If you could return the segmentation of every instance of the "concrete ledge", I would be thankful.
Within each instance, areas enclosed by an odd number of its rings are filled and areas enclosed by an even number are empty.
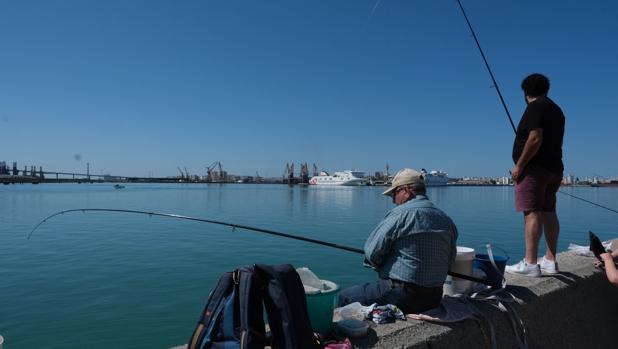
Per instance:
[[[559,253],[558,260],[561,272],[556,275],[533,278],[507,274],[507,286],[506,290],[523,301],[522,305],[511,303],[524,323],[529,348],[609,348],[618,347],[618,288],[609,284],[603,271],[592,266],[596,258],[579,256],[569,252]],[[415,320],[401,321],[392,324],[378,325],[372,323],[368,334],[363,338],[353,340],[354,348],[415,349],[446,348],[490,348],[488,340],[489,328],[487,324],[469,319],[458,323],[438,324]],[[494,326],[497,348],[518,348],[510,318],[507,314],[484,302],[474,303]],[[613,249],[618,248],[618,240],[613,240]]]
[[[507,290],[525,303],[521,305],[511,303],[525,324],[527,342],[530,348],[616,348],[618,340],[618,288],[609,284],[603,271],[593,267],[594,258],[578,256],[568,252],[559,253],[558,260],[561,273],[556,275],[533,278],[507,274]],[[404,348],[408,349],[451,348],[489,348],[489,343],[484,336],[482,330],[489,335],[489,327],[474,320],[470,319],[464,321],[445,325],[413,320],[385,325],[372,324],[368,336],[353,341],[354,348]],[[518,348],[511,322],[507,314],[483,302],[474,303],[494,326],[497,348]],[[618,245],[614,240],[614,246]]]

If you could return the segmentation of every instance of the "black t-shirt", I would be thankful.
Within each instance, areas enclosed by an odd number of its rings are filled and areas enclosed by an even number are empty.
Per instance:
[[[543,132],[543,139],[540,148],[534,157],[530,160],[528,164],[533,164],[555,173],[562,172],[564,168],[562,160],[562,147],[564,131],[565,117],[560,107],[547,97],[540,97],[529,103],[519,123],[513,147],[512,157],[514,162],[517,163],[528,137],[530,130],[540,128]]]

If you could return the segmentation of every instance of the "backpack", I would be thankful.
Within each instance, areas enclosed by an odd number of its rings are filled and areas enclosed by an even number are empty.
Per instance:
[[[243,267],[227,273],[220,277],[216,287],[211,293],[188,344],[188,349],[216,349],[220,348],[231,349],[261,349],[268,345],[275,349],[318,349],[322,347],[312,331],[307,312],[306,300],[303,286],[298,274],[290,264],[273,266],[258,264],[253,267]],[[265,305],[272,337],[267,341],[265,336],[264,313],[263,303]]]
[[[266,309],[270,330],[272,335],[270,344],[273,349],[285,348],[306,349],[317,349],[322,347],[320,342],[315,336],[308,316],[305,292],[301,279],[294,267],[289,264],[270,266],[256,263],[255,270],[265,282],[264,302]]]
[[[209,298],[188,344],[188,349],[233,348],[245,349],[254,348],[263,348],[265,344],[265,328],[263,316],[262,297],[262,284],[257,275],[252,268],[243,267],[227,273],[221,276],[214,290],[210,293]]]

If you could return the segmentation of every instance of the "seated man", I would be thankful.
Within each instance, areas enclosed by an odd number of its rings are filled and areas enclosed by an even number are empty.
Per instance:
[[[339,307],[356,301],[366,306],[376,303],[380,305],[393,304],[406,313],[416,313],[437,307],[441,303],[443,285],[449,269],[456,257],[456,240],[458,236],[457,228],[451,219],[429,201],[425,193],[424,179],[420,173],[412,169],[402,169],[394,178],[391,187],[382,194],[390,196],[397,206],[390,210],[370,235],[365,244],[365,264],[375,269],[379,277],[378,281],[355,286],[343,290],[339,295]]]

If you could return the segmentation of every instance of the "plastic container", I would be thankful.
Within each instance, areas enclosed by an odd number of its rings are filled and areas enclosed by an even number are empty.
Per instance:
[[[471,276],[473,267],[473,261],[475,257],[475,250],[469,247],[457,246],[457,256],[450,270],[451,271],[459,274]],[[444,294],[449,295],[461,294],[464,293],[471,288],[472,283],[471,281],[465,280],[448,275],[445,281],[443,288]]]
[[[502,286],[502,282],[506,264],[508,260],[508,256],[493,255],[494,262],[498,268],[498,271],[492,264],[488,254],[476,254],[474,260],[474,267],[480,269],[484,271],[486,275],[486,279],[492,288],[499,288]]]
[[[335,329],[337,333],[345,337],[352,338],[359,338],[365,336],[367,332],[369,327],[366,321],[357,320],[357,319],[348,318],[342,320],[335,323]]]
[[[313,331],[322,334],[327,334],[332,331],[333,321],[333,311],[335,307],[336,299],[339,290],[339,286],[333,282],[319,279],[309,268],[302,267],[295,269],[299,275],[304,287],[306,297],[308,314],[312,327]]]
[[[1,334],[0,337],[0,349],[1,349],[3,348],[4,340],[3,336]]]
[[[320,280],[324,286],[323,288],[315,291],[305,291],[307,303],[309,320],[310,320],[313,331],[322,334],[329,334],[332,330],[333,322],[333,312],[337,298],[339,286],[333,282],[326,280]]]

